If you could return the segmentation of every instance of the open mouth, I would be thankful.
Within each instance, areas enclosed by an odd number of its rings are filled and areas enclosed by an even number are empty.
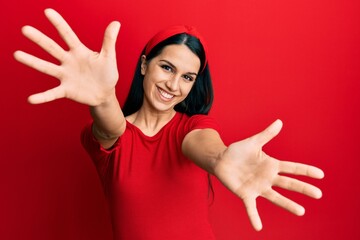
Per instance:
[[[167,100],[171,100],[174,96],[173,94],[170,94],[159,88],[158,89],[158,90],[161,96]]]

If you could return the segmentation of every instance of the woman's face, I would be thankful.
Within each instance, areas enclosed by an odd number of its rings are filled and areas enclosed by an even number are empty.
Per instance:
[[[186,98],[195,82],[201,64],[199,58],[185,45],[169,45],[164,48],[160,54],[149,61],[146,61],[146,57],[142,56],[141,72],[144,76],[144,80],[143,84],[144,90],[144,100],[143,107],[148,107],[152,110],[162,112],[173,111],[175,105],[181,102]]]

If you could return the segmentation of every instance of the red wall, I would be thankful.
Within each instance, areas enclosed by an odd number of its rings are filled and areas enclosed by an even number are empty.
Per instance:
[[[311,0],[294,1],[280,0],[198,0],[167,1],[157,0],[121,0],[83,1],[45,0],[29,1],[14,0],[3,2],[1,8],[1,25],[0,52],[1,84],[0,203],[0,239],[75,239],[111,239],[108,214],[100,185],[94,167],[81,147],[79,141],[79,130],[89,119],[87,107],[65,100],[32,107],[25,101],[28,95],[57,85],[56,81],[17,63],[11,56],[16,49],[23,49],[47,59],[52,59],[20,34],[20,27],[26,24],[34,25],[55,38],[60,39],[43,15],[43,8],[52,7],[61,12],[86,45],[95,50],[100,48],[103,31],[109,21],[116,19],[123,23],[117,46],[121,79],[118,84],[118,94],[121,101],[125,98],[137,57],[149,37],[162,27],[172,24],[183,23],[197,26],[208,41],[216,98],[212,113],[219,121],[223,129],[223,139],[228,143],[251,135],[261,130],[278,117],[284,121],[284,128],[280,135],[265,147],[268,153],[281,159],[299,161],[316,165],[324,169],[326,176],[323,180],[309,180],[323,189],[324,197],[320,200],[315,200],[293,193],[283,192],[305,206],[307,211],[304,217],[296,217],[260,198],[258,203],[264,226],[263,232],[255,232],[251,227],[241,202],[215,181],[215,201],[211,208],[211,221],[219,240],[252,239],[359,239],[360,190],[358,185],[360,168],[358,150],[360,130],[359,92],[360,84],[360,5],[358,0]]]

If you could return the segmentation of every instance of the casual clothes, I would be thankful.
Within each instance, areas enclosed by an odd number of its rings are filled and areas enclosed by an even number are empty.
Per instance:
[[[213,128],[218,131],[218,126],[212,118],[204,115],[197,115],[190,117],[181,113],[177,113],[156,135],[151,137],[144,135],[142,131],[134,125],[127,122],[125,131],[112,148],[107,150],[101,147],[93,135],[91,130],[92,124],[87,125],[82,132],[82,144],[90,155],[95,165],[99,175],[109,204],[113,227],[115,240],[160,240],[165,239],[178,240],[195,240],[215,239],[208,218],[208,211],[209,201],[208,192],[209,188],[207,172],[197,166],[182,154],[181,146],[185,135],[195,129]]]

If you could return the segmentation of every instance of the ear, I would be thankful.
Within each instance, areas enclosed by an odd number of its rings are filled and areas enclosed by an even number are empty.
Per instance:
[[[143,55],[141,57],[141,74],[144,75],[145,75],[146,70],[147,68],[147,64],[146,57],[147,56]]]

